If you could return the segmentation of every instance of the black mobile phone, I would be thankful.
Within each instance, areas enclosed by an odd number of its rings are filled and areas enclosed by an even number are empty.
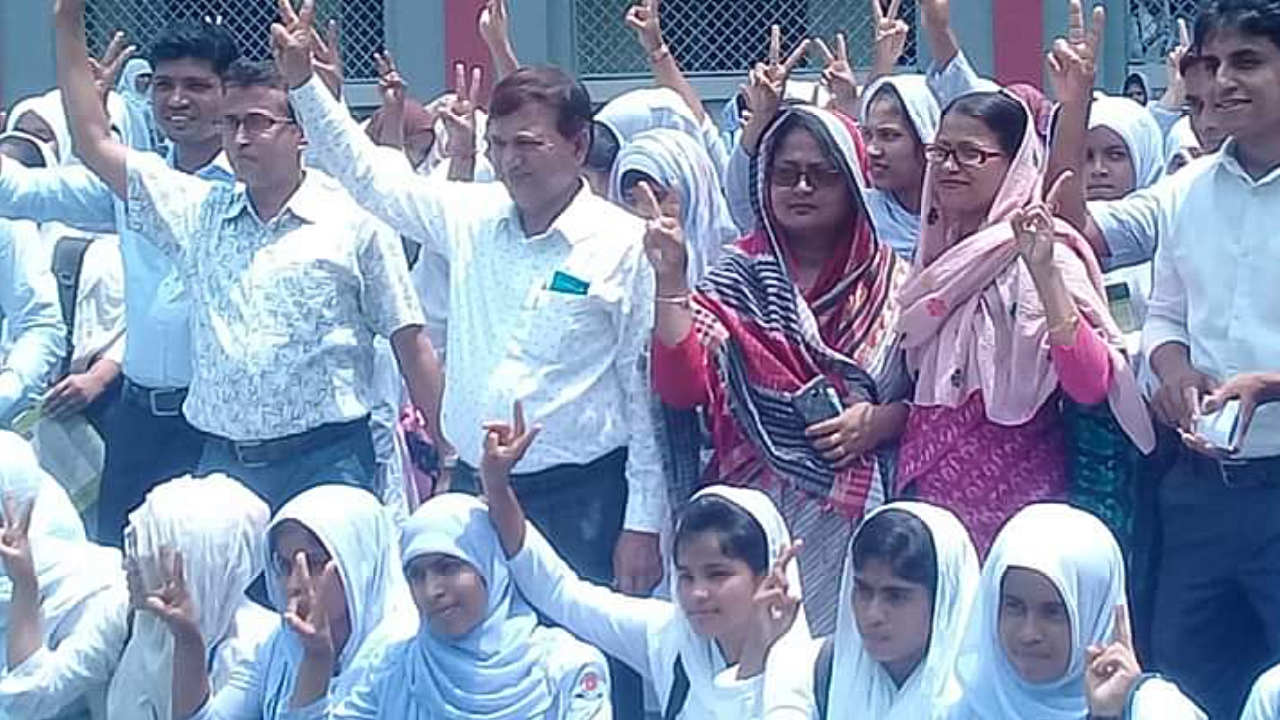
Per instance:
[[[843,409],[838,392],[826,377],[818,376],[804,385],[792,396],[791,404],[808,426],[833,418],[839,415]]]

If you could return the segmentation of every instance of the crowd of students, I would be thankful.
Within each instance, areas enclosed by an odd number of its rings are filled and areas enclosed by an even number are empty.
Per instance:
[[[377,56],[382,106],[362,123],[344,103],[340,32],[317,24],[314,0],[280,0],[268,62],[247,61],[218,22],[180,21],[149,39],[145,60],[117,33],[100,59],[88,54],[83,0],[56,0],[57,90],[14,104],[0,140],[0,425],[0,625],[5,631],[0,717],[127,720],[764,718],[1280,720],[1280,649],[1280,410],[1280,289],[1269,279],[1280,254],[1280,1],[1216,0],[1180,25],[1160,99],[1139,76],[1117,97],[1096,90],[1105,15],[1069,0],[1067,30],[1046,53],[1050,97],[1032,85],[1001,86],[975,72],[951,30],[949,0],[918,2],[932,63],[923,75],[897,71],[909,31],[897,1],[869,0],[876,32],[869,77],[855,75],[844,35],[785,43],[778,26],[716,123],[664,38],[659,0],[636,0],[623,17],[645,52],[655,83],[595,107],[582,84],[556,67],[519,64],[504,0],[488,0],[478,23],[496,78],[458,63],[452,92],[426,104],[412,98],[391,54]],[[791,77],[810,55],[823,67],[814,83]]]

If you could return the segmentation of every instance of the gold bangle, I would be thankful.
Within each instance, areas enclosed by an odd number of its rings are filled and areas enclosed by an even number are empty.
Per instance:
[[[655,301],[656,303],[688,308],[691,304],[691,299],[690,294],[686,293],[678,296],[669,296],[655,295]]]
[[[1059,335],[1068,332],[1073,334],[1077,331],[1080,321],[1080,317],[1079,313],[1073,312],[1070,317],[1053,326],[1049,327],[1048,332],[1050,336]]]

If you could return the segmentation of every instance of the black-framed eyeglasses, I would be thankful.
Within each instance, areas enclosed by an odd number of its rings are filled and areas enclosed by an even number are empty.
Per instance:
[[[267,135],[277,127],[281,125],[295,124],[296,121],[290,118],[277,116],[261,111],[251,111],[240,117],[232,115],[225,115],[217,123],[222,133],[228,136],[234,136],[242,126],[248,135],[262,137]]]
[[[944,165],[949,157],[954,157],[957,165],[967,168],[980,168],[994,158],[1004,156],[1002,152],[984,149],[976,145],[966,143],[952,147],[935,144],[929,144],[925,146],[924,153],[927,160],[931,163],[939,165]]]
[[[840,170],[828,167],[816,166],[809,166],[803,167],[788,165],[782,165],[773,167],[770,174],[770,181],[773,186],[784,188],[794,188],[803,176],[809,185],[815,189],[835,187],[845,182],[844,174]]]

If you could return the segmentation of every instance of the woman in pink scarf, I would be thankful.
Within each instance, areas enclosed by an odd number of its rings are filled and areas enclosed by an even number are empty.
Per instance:
[[[935,143],[929,147],[921,239],[912,274],[902,288],[899,324],[910,370],[917,375],[915,393],[899,457],[896,490],[953,509],[966,524],[983,555],[1004,521],[1028,503],[1065,497],[1068,483],[1066,447],[1059,407],[1062,393],[1087,406],[1107,400],[1123,429],[1144,452],[1154,445],[1153,430],[1103,296],[1098,264],[1083,239],[1042,205],[1026,209],[1041,198],[1043,151],[1028,107],[1006,91],[963,95],[945,111]]]

